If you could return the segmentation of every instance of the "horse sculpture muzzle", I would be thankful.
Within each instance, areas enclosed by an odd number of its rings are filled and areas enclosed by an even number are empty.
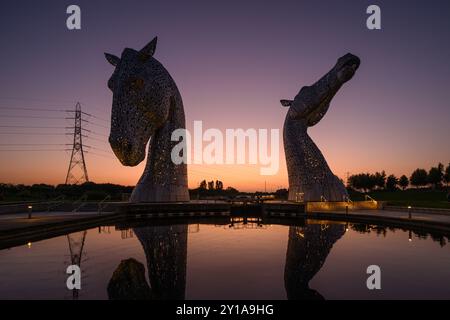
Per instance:
[[[127,139],[122,137],[115,137],[110,134],[109,142],[114,153],[121,163],[126,166],[136,166],[145,159],[145,147],[137,146],[135,145]]]

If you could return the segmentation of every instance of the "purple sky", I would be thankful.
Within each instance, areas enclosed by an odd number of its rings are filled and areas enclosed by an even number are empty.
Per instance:
[[[41,116],[41,112],[4,109],[9,107],[62,108],[73,107],[75,101],[83,102],[83,110],[109,120],[112,94],[105,85],[114,68],[104,60],[103,51],[119,55],[125,47],[140,49],[154,37],[159,36],[155,57],[163,63],[177,83],[182,95],[189,129],[194,120],[203,120],[205,128],[282,128],[286,110],[279,103],[279,99],[292,99],[302,86],[313,83],[334,65],[337,59],[348,51],[361,57],[361,66],[353,79],[345,85],[334,99],[327,115],[320,123],[309,131],[336,174],[344,178],[347,171],[352,173],[385,169],[389,173],[409,175],[413,169],[450,161],[449,139],[450,135],[449,81],[450,77],[450,21],[444,17],[443,12],[450,12],[450,2],[446,1],[120,1],[91,1],[12,1],[1,5],[0,33],[2,42],[0,84],[0,125],[49,126],[64,126],[68,123],[62,119],[12,118],[4,116],[18,115]],[[62,183],[70,156],[64,152],[0,152],[0,181],[30,183],[39,182]],[[142,164],[136,168],[124,168],[114,159],[104,136],[108,134],[109,123],[98,120],[101,126],[91,126],[92,130],[101,134],[91,144],[106,151],[103,157],[91,155],[87,160],[91,180],[134,184],[142,172]],[[235,185],[243,189],[261,188],[266,179],[270,188],[287,185],[283,151],[281,146],[281,171],[276,177],[259,177],[257,169],[204,167],[190,174],[190,186],[196,185],[206,172],[205,178],[221,177],[227,185]],[[9,151],[8,143],[67,143],[65,136],[11,135],[1,134],[7,132],[54,132],[60,129],[14,128],[0,127],[0,149]],[[78,3],[82,12],[82,31],[69,31],[66,27],[66,6]],[[382,30],[371,31],[366,28],[366,7],[371,4],[379,4],[382,14]],[[64,113],[46,114],[45,116],[65,117]],[[244,178],[239,170],[247,172]]]

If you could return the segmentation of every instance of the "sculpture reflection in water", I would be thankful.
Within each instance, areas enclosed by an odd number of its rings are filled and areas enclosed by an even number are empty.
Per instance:
[[[108,293],[109,299],[124,299],[128,300],[137,299],[142,299],[181,300],[185,298],[186,276],[187,242],[188,225],[173,225],[171,226],[160,226],[135,228],[134,231],[142,246],[146,255],[148,275],[150,286],[147,283],[145,276],[145,269],[143,265],[134,259],[123,260],[114,273],[108,285]]]
[[[341,238],[345,232],[345,226],[340,224],[323,225],[319,224],[308,224],[302,227],[294,226],[289,227],[289,236],[285,267],[284,281],[288,299],[325,299],[317,292],[309,287],[309,282],[322,267],[331,249],[337,240]]]
[[[160,299],[181,300],[185,298],[186,280],[187,248],[188,225],[173,225],[171,226],[160,226],[135,228],[134,231],[142,246],[146,255],[149,284],[146,279],[144,265],[132,258],[122,261],[115,271],[108,285],[108,293],[109,299]],[[326,225],[316,224],[309,224],[303,227],[293,226],[289,227],[289,238],[286,258],[284,280],[288,299],[324,299],[319,293],[309,287],[309,282],[323,265],[334,243],[344,235],[346,226],[339,224]]]

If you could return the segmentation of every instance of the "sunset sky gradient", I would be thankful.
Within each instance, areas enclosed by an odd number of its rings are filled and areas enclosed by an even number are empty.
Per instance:
[[[0,182],[57,184],[64,182],[70,154],[62,150],[68,146],[17,146],[21,144],[60,144],[71,143],[63,128],[49,128],[71,125],[64,112],[40,112],[13,108],[45,108],[62,110],[73,107],[80,100],[84,111],[96,116],[87,128],[96,132],[85,143],[104,151],[86,155],[87,167],[91,181],[134,185],[141,175],[145,162],[134,168],[123,167],[114,156],[107,142],[112,95],[106,84],[114,69],[104,58],[103,53],[108,52],[119,56],[125,47],[140,49],[157,35],[158,43],[154,57],[164,64],[176,82],[183,98],[188,130],[192,128],[193,120],[202,120],[204,128],[280,129],[281,136],[286,109],[280,105],[279,99],[292,99],[303,85],[312,84],[328,71],[343,54],[350,52],[361,58],[361,65],[355,76],[336,95],[326,116],[319,124],[308,131],[323,153],[334,173],[345,180],[346,173],[381,170],[398,175],[409,174],[417,167],[428,168],[440,162],[447,164],[450,160],[450,110],[449,106],[450,96],[450,36],[450,1],[377,1],[382,13],[382,30],[371,31],[366,28],[366,9],[373,1],[145,1],[11,1],[1,5],[0,33],[2,44],[0,66]],[[222,179],[226,187],[230,185],[245,191],[264,190],[265,181],[269,191],[288,185],[282,141],[280,139],[280,172],[274,176],[260,176],[258,165],[189,166],[189,187],[195,187],[203,179]],[[66,7],[71,4],[79,4],[82,12],[82,31],[69,31],[66,27]],[[59,151],[8,151],[12,149],[40,149],[62,149]],[[56,135],[39,135],[35,133],[60,133]],[[59,119],[36,118],[43,116]]]

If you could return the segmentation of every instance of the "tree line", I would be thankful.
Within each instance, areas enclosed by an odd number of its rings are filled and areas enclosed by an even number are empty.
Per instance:
[[[63,197],[66,201],[75,200],[85,197],[89,200],[95,201],[102,200],[109,196],[111,200],[123,200],[127,198],[134,188],[134,186],[126,186],[108,183],[100,184],[92,182],[88,182],[78,185],[69,185],[61,184],[56,186],[45,184],[35,184],[31,185],[17,184],[10,184],[0,183],[0,201],[27,201],[31,200],[40,201],[45,201]],[[219,180],[213,181],[209,181],[203,180],[197,188],[189,190],[192,199],[205,196],[210,197],[215,196],[234,197],[241,192],[233,187],[224,188],[223,182]]]
[[[60,184],[56,186],[45,184],[35,184],[31,185],[15,184],[17,185],[11,184],[0,183],[0,201],[11,201],[30,200],[43,201],[63,197],[67,200],[76,200],[84,196],[86,196],[88,200],[102,200],[109,196],[113,200],[122,200],[122,195],[124,194],[131,193],[134,187],[107,183],[99,184],[92,182],[87,182],[79,185],[70,185]]]
[[[450,163],[444,168],[444,164],[440,163],[435,167],[431,167],[428,171],[422,168],[418,168],[412,172],[409,178],[405,175],[400,176],[399,178],[392,174],[387,177],[385,171],[377,172],[373,174],[369,173],[360,173],[349,176],[347,183],[349,187],[355,190],[366,192],[369,192],[375,190],[383,190],[394,191],[400,188],[404,190],[410,186],[418,188],[423,187],[430,186],[435,189],[439,189],[443,187],[444,183],[448,187],[450,180]]]

